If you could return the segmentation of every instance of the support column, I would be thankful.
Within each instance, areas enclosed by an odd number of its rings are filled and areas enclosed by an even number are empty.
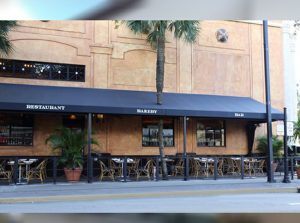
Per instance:
[[[187,159],[186,144],[187,138],[186,140],[187,136],[187,118],[185,115],[183,118],[183,137],[184,135],[183,142],[183,151],[184,167],[184,181],[187,181],[188,179],[188,171],[189,171]]]
[[[92,181],[93,175],[92,164],[91,149],[92,126],[92,113],[88,113],[88,125],[87,138],[88,144],[87,165],[88,163],[87,167],[88,183],[92,183],[93,179]]]
[[[287,137],[287,109],[285,106],[284,111],[284,176],[283,183],[291,183],[289,178],[288,167],[288,154]]]
[[[271,106],[270,87],[269,58],[269,53],[268,32],[268,22],[267,20],[263,20],[263,29],[264,49],[264,59],[265,79],[265,84],[266,104],[266,111],[267,115],[266,120],[267,118],[267,143],[268,147],[267,166],[267,174],[268,172],[267,180],[270,184],[271,183],[275,182],[274,178],[274,174],[272,170],[273,158],[272,134],[272,121]]]

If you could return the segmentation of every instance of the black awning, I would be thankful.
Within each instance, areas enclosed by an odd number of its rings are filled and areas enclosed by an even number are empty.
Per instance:
[[[266,105],[247,97],[239,97],[175,93],[164,93],[163,98],[163,105],[156,105],[156,92],[100,89],[65,87],[39,86],[33,85],[5,84],[0,84],[0,110],[19,111],[34,111],[76,113],[91,113],[118,114],[143,115],[164,116],[180,116],[201,117],[224,118],[249,119],[265,120],[266,116]],[[275,109],[272,109],[272,120],[283,120],[283,113]]]

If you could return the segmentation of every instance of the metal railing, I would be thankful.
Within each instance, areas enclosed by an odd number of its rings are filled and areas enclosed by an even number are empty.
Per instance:
[[[259,177],[265,177],[267,172],[266,167],[266,157],[264,156],[211,156],[188,155],[185,157],[180,154],[175,156],[166,156],[167,170],[167,179],[174,179],[186,180],[209,179],[236,178],[241,179]],[[161,161],[159,156],[112,156],[93,156],[91,166],[91,182],[100,181],[121,181],[123,182],[141,180],[162,180],[162,174]],[[59,157],[55,156],[0,156],[0,163],[6,163],[9,161],[14,161],[14,165],[4,165],[4,169],[12,171],[12,183],[19,183],[20,168],[18,164],[18,160],[23,159],[38,159],[38,161],[29,168],[31,168],[47,158],[48,162],[46,168],[46,178],[45,182],[56,184],[58,182],[67,182],[64,176],[64,170],[63,165],[58,163]],[[296,162],[300,162],[300,156],[288,156],[288,168],[291,179],[294,179],[295,167]],[[274,158],[278,165],[275,171],[275,176],[279,176],[283,175],[283,158]],[[88,181],[87,157],[84,157],[84,162],[81,181]],[[152,167],[146,171],[145,167],[150,159]],[[5,184],[6,180],[1,179],[0,175],[0,184]],[[109,176],[112,174],[106,171],[110,170],[113,172],[113,177]],[[33,183],[40,182],[35,180],[29,183]],[[105,170],[107,174],[102,176]],[[100,166],[101,162],[105,166]]]

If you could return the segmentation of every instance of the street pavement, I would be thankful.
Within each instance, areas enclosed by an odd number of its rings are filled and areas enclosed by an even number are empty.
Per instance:
[[[56,184],[9,186],[0,186],[0,212],[37,213],[70,213],[95,213],[159,213],[170,212],[174,213],[178,212],[191,213],[225,213],[248,212],[269,212],[273,213],[282,212],[300,212],[300,193],[297,193],[297,187],[300,186],[300,180],[294,180],[289,184],[280,183],[282,179],[277,179],[277,183],[267,183],[265,178],[243,179],[200,180],[182,181],[161,181],[157,182],[153,181],[133,182],[99,182],[91,184],[84,183],[70,184]]]

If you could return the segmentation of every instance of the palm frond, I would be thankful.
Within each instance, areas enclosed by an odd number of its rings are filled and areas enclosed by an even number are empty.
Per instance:
[[[13,49],[13,47],[10,40],[9,39],[9,33],[16,25],[17,27],[17,22],[15,21],[0,21],[0,56],[7,56]]]

